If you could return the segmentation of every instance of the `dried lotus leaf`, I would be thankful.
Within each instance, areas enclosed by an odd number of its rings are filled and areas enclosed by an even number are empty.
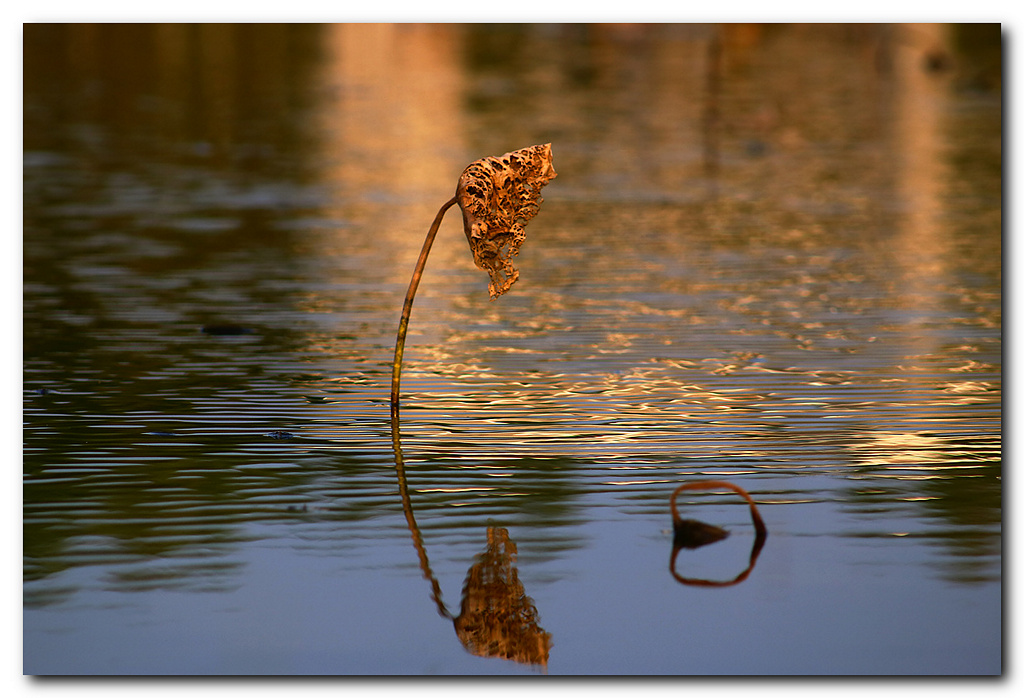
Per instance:
[[[552,163],[551,144],[529,146],[497,157],[487,157],[471,163],[459,177],[456,198],[463,214],[464,230],[477,266],[490,275],[489,292],[492,300],[505,293],[518,278],[519,273],[512,262],[525,239],[525,226],[536,215],[543,200],[540,195],[541,188],[557,176]]]

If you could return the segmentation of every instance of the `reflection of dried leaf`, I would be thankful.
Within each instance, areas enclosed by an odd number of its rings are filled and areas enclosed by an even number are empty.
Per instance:
[[[515,565],[516,545],[509,537],[507,528],[488,528],[488,546],[486,552],[478,556],[465,581],[460,615],[455,620],[455,627],[459,638],[467,649],[478,656],[499,657],[523,663],[547,666],[552,636],[538,625],[539,616],[531,598],[525,595],[523,584],[519,581]]]
[[[477,266],[490,274],[489,292],[492,300],[507,291],[520,275],[512,262],[525,238],[525,226],[536,214],[542,201],[539,190],[557,175],[553,167],[550,143],[531,146],[496,157],[487,157],[469,164],[459,179],[456,196],[463,215],[465,232]]]

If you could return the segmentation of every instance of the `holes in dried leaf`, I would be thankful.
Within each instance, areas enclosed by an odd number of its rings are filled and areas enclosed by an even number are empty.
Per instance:
[[[518,278],[519,274],[512,261],[525,239],[525,226],[536,214],[542,201],[540,190],[557,175],[553,167],[550,144],[532,146],[508,153],[502,156],[484,158],[468,165],[460,178],[456,195],[464,220],[464,230],[477,266],[488,272],[490,277],[489,290],[492,300],[506,292]]]

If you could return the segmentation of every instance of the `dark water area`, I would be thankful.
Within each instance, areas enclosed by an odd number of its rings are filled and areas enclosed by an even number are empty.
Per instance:
[[[1002,670],[1002,188],[1001,39],[999,26],[26,25],[24,32],[23,649],[26,674],[999,674]],[[391,364],[401,304],[426,230],[470,161],[550,141],[557,170],[516,262],[522,276],[505,296],[489,301],[486,274],[475,267],[455,211],[442,224],[415,301],[405,354],[398,453],[388,412]],[[727,490],[684,491],[679,514],[729,532],[720,542],[675,550],[669,497],[682,483],[723,479],[751,494],[768,534],[757,535],[746,500]]]

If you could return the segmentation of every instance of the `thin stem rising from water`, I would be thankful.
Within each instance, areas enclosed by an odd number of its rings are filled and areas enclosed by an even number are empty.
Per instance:
[[[457,198],[453,197],[440,208],[428,232],[415,267],[405,299],[397,336],[393,366],[390,402],[393,417],[397,412],[399,401],[399,394],[400,380],[405,341],[414,297],[426,264],[426,260],[443,218],[447,210],[457,202]]]

